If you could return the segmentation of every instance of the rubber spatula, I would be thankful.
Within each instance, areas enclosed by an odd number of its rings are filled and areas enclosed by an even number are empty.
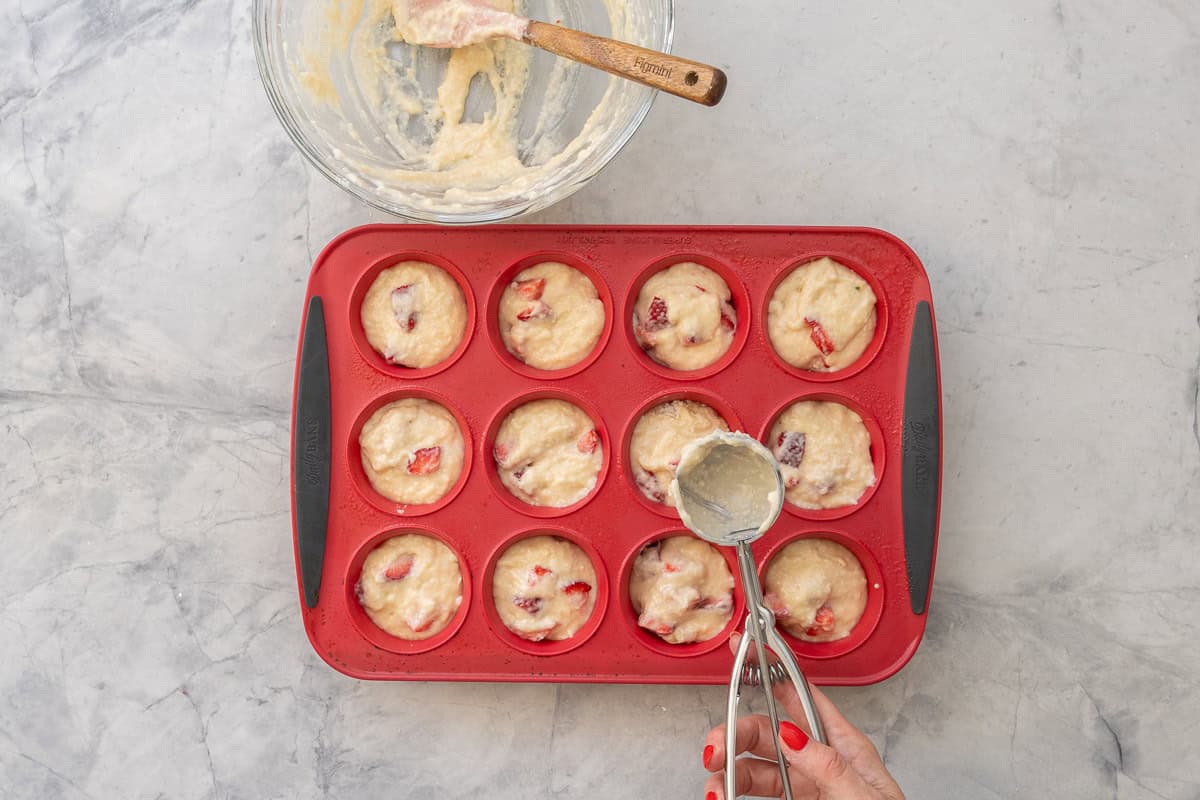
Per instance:
[[[531,20],[495,8],[482,0],[394,0],[393,7],[398,29],[404,41],[411,44],[445,48],[462,47],[501,37],[523,42],[563,57],[707,106],[714,106],[722,99],[727,81],[725,73],[715,67],[626,43],[543,22]]]

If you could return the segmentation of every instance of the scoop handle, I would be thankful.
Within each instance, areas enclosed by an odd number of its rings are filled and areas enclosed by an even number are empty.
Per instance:
[[[523,38],[525,42],[565,58],[579,62],[706,106],[715,106],[724,95],[728,79],[723,71],[712,66],[622,42],[538,21],[530,21]]]

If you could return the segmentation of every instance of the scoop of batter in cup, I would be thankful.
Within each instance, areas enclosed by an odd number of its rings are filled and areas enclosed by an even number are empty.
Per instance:
[[[719,634],[730,621],[734,605],[733,592],[734,580],[725,559],[715,547],[692,537],[680,535],[646,545],[637,557],[630,580],[630,600],[638,619],[638,625],[672,644],[683,644],[706,641]]]
[[[771,559],[765,574],[764,601],[774,613],[778,625],[797,638],[811,642],[832,642],[848,637],[864,613],[867,597],[867,580],[861,565],[852,552],[837,542],[820,538],[805,538],[790,543]]]
[[[738,321],[737,313],[731,302],[731,293],[727,284],[716,272],[698,264],[684,261],[650,276],[640,291],[635,305],[632,323],[637,342],[648,355],[657,362],[674,370],[691,371],[709,366],[724,356],[732,344]]]
[[[423,640],[434,636],[443,631],[457,612],[462,600],[462,579],[458,558],[445,544],[433,537],[421,534],[405,534],[388,539],[373,550],[366,558],[356,589],[357,599],[374,624],[391,635],[405,640]]]
[[[587,554],[579,546],[560,538],[546,535],[522,539],[506,549],[497,562],[493,580],[493,601],[502,622],[513,634],[530,641],[559,641],[573,637],[591,616],[595,606],[596,584],[595,570]]]

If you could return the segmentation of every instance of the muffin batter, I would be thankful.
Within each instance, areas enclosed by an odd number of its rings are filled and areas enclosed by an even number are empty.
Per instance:
[[[793,366],[814,371],[833,372],[844,369],[858,360],[873,339],[876,326],[876,296],[868,283],[854,271],[829,258],[822,258],[796,268],[778,285],[769,303],[767,329],[772,345],[782,359]]]
[[[866,605],[867,591],[866,576],[856,557],[845,547],[828,539],[804,538],[787,545],[771,561],[765,573],[764,602],[775,613],[778,625],[794,636],[808,642],[829,642],[846,638],[862,616]]]
[[[445,361],[461,344],[467,328],[467,306],[459,284],[440,268],[423,262],[405,261],[381,272],[366,293],[361,310],[361,320],[368,343],[390,363],[411,368],[428,368]]]
[[[493,581],[493,597],[496,609],[504,625],[515,634],[530,641],[558,641],[570,638],[588,621],[594,608],[596,579],[594,567],[585,552],[575,544],[554,536],[535,536],[515,543],[502,554],[497,563]]]
[[[686,262],[677,264],[650,277],[640,291],[635,306],[632,324],[638,344],[657,362],[674,370],[689,371],[704,368],[719,360],[731,346],[737,325],[737,314],[731,303],[731,293],[725,281],[715,272],[696,263]]]
[[[453,415],[439,404],[420,398],[406,398],[391,403],[377,410],[364,425],[359,440],[363,467],[372,486],[383,496],[397,503],[407,505],[422,505],[436,502],[446,495],[459,479],[464,461],[464,447],[463,436]]]
[[[638,615],[638,624],[669,643],[680,644],[707,641],[720,633],[732,617],[734,580],[725,560],[714,546],[689,536],[674,536],[646,546],[637,557],[630,580],[630,599],[634,610]]]
[[[406,534],[389,539],[378,546],[366,557],[356,589],[357,598],[371,620],[382,630],[401,639],[418,640],[428,639],[444,630],[456,613],[462,601],[462,580],[458,559],[447,546],[435,538],[420,534]]]
[[[514,496],[530,505],[559,508],[569,506],[583,499],[596,485],[603,462],[603,449],[594,421],[576,405],[557,399],[543,399],[529,402],[512,411],[498,429],[493,454],[501,482]]]
[[[591,280],[579,271],[561,263],[547,262],[522,270],[504,291],[499,304],[499,327],[504,344],[510,353],[532,367],[545,370],[563,369],[579,363],[594,350],[601,336],[605,320],[604,307]]]
[[[809,509],[828,509],[856,504],[865,491],[875,483],[875,473],[870,448],[870,436],[859,415],[839,403],[824,401],[802,401],[793,404],[784,411],[772,427],[767,444],[780,464],[786,487],[786,499],[798,507]]]
[[[683,448],[692,441],[717,430],[729,431],[728,425],[715,410],[701,402],[689,400],[673,400],[658,405],[643,414],[635,426],[630,443],[630,462],[635,483],[644,496],[654,502],[674,507],[675,503],[668,491],[675,474]]]

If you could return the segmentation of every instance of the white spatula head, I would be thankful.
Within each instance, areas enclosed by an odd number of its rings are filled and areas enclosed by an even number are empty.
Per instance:
[[[501,37],[521,40],[528,26],[528,20],[498,8],[484,0],[393,0],[393,14],[399,34],[404,41],[411,44],[445,48],[463,47]]]

